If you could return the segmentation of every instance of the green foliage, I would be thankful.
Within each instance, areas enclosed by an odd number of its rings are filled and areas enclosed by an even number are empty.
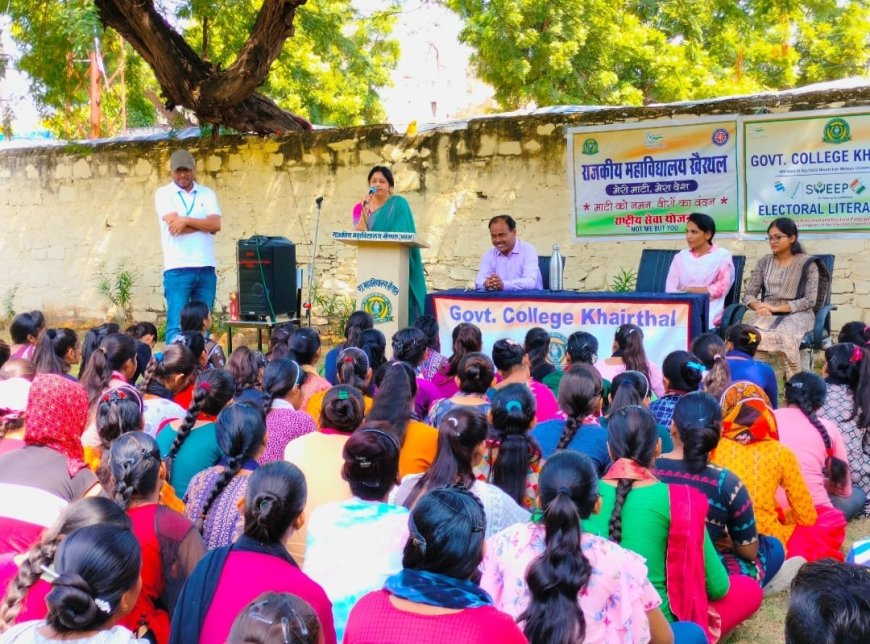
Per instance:
[[[513,109],[533,101],[540,105],[573,104],[639,104],[697,99],[730,94],[783,89],[806,84],[863,74],[870,57],[870,39],[865,26],[870,22],[870,0],[478,0],[445,0],[445,4],[466,21],[459,38],[475,50],[471,60],[481,78],[494,86],[497,100],[504,108]]]
[[[394,2],[385,3],[383,9],[370,16],[362,16],[348,0],[310,0],[296,11],[295,35],[287,40],[261,91],[277,102],[280,106],[322,124],[349,125],[380,121],[385,117],[376,89],[389,85],[399,54],[398,42],[390,38],[397,6]],[[137,53],[112,30],[104,30],[92,0],[9,0],[7,12],[12,19],[12,34],[23,54],[17,66],[32,78],[31,93],[49,130],[61,138],[86,138],[89,129],[88,60],[95,38],[99,36],[105,69],[110,77],[121,67],[122,47],[126,82],[126,110],[128,127],[149,126],[156,122],[156,110],[145,92],[160,93],[152,72]],[[231,3],[214,0],[185,0],[170,4],[188,27],[183,34],[194,49],[202,55],[203,23],[208,23],[208,45],[204,57],[226,69],[247,38],[262,2],[257,0],[237,0]],[[110,89],[104,88],[101,107],[104,114],[103,136],[111,136],[123,130],[120,76],[116,76]]]
[[[97,287],[98,291],[105,299],[108,305],[117,308],[124,316],[125,323],[133,323],[132,307],[133,303],[133,289],[138,278],[134,272],[119,267],[113,272],[106,274],[102,269],[98,274],[98,280]]]
[[[3,313],[7,321],[11,322],[16,314],[14,303],[19,286],[15,285],[6,288],[3,293],[2,298],[2,303]]]
[[[349,317],[356,309],[356,301],[353,297],[332,292],[327,294],[321,293],[319,287],[315,285],[312,289],[311,296],[311,301],[314,307],[313,314],[327,319],[327,334],[333,337],[343,337],[345,325]]]
[[[388,1],[382,10],[364,18],[354,7],[350,0],[309,0],[296,12],[294,36],[286,41],[281,55],[274,63],[267,81],[260,90],[285,109],[306,116],[315,123],[344,126],[382,121],[384,114],[376,89],[391,84],[391,73],[398,61],[399,49],[398,42],[389,38],[395,19],[396,4]],[[237,52],[247,37],[262,2],[254,0],[237,0],[230,11],[224,3],[202,0],[188,5],[185,13],[195,24],[184,34],[195,51],[202,53],[203,22],[208,17],[208,44],[206,57],[224,68],[231,64]]]
[[[637,277],[637,273],[633,269],[620,268],[619,272],[613,277],[610,286],[610,290],[613,292],[630,292],[634,291]]]
[[[143,92],[157,89],[156,82],[141,58],[113,32],[104,32],[95,7],[90,0],[69,0],[61,3],[48,0],[10,0],[7,10],[12,19],[12,34],[23,54],[16,65],[31,77],[31,94],[49,129],[61,138],[85,138],[89,129],[89,55],[98,37],[104,66],[110,78],[121,66],[123,47],[124,73],[127,90],[126,110],[128,127],[152,125],[155,121],[155,111]],[[117,75],[108,89],[104,82],[101,106],[104,115],[103,134],[110,135],[122,131],[121,76]]]

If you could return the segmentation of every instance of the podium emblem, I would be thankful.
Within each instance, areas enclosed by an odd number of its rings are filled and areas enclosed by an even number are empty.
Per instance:
[[[361,305],[362,309],[371,315],[375,324],[383,324],[394,320],[391,301],[387,296],[379,292],[373,292],[366,295],[363,299]]]
[[[547,358],[550,363],[560,368],[564,365],[567,343],[567,338],[562,334],[555,332],[550,332],[550,345]]]

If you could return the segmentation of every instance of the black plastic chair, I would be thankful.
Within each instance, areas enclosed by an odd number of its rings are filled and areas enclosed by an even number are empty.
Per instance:
[[[672,260],[679,250],[643,249],[637,274],[635,292],[665,292],[666,281]]]
[[[815,352],[825,349],[831,342],[831,311],[836,310],[837,306],[831,304],[832,289],[829,285],[824,298],[824,303],[816,313],[814,328],[805,335],[800,346],[801,350],[810,349],[810,363],[812,366]],[[817,256],[828,272],[832,286],[835,256],[828,254]]]
[[[542,256],[538,255],[538,263],[542,278],[542,286],[544,290],[550,290],[549,273],[551,257],[549,256]],[[562,254],[561,258],[562,262],[563,275],[564,277],[564,270],[566,261],[566,257]]]
[[[642,253],[635,288],[636,292],[664,292],[667,277],[673,258],[680,251],[657,249],[643,249]],[[735,279],[724,301],[725,306],[740,301],[746,257],[742,255],[732,255]]]

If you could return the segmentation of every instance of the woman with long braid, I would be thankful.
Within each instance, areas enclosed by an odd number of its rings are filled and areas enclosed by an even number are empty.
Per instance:
[[[142,590],[132,610],[119,623],[132,631],[145,635],[158,644],[165,644],[169,641],[170,620],[178,594],[187,578],[205,552],[201,536],[190,521],[175,511],[158,503],[166,470],[160,459],[159,449],[153,438],[142,432],[132,432],[123,435],[112,443],[108,460],[114,484],[113,495],[116,503],[125,511],[132,521],[132,529],[142,549]]]
[[[868,499],[870,499],[870,345],[864,345],[850,342],[841,342],[826,349],[824,373],[827,390],[825,401],[818,415],[836,423],[850,457],[850,472],[853,485],[860,487]],[[865,503],[863,508],[848,507],[847,500],[841,497],[831,496],[832,503],[848,516],[870,516],[870,504]]]
[[[266,448],[259,460],[261,464],[282,459],[287,445],[293,440],[317,430],[314,420],[308,413],[300,410],[303,394],[300,385],[306,374],[295,361],[283,358],[271,361],[265,369],[263,380],[263,412],[266,419],[267,435]]]
[[[797,458],[802,476],[809,490],[818,518],[812,529],[805,532],[810,539],[792,537],[790,544],[793,556],[796,551],[809,560],[832,557],[842,561],[843,555],[840,549],[845,538],[846,516],[831,503],[830,495],[848,498],[855,496],[857,500],[856,507],[863,507],[864,493],[856,486],[852,486],[849,472],[848,457],[840,432],[831,421],[819,418],[816,414],[824,403],[827,385],[820,376],[811,372],[799,372],[790,378],[785,386],[786,407],[774,411],[780,431],[780,442],[792,450]],[[783,495],[777,498],[779,507],[787,507],[787,502]]]
[[[222,456],[217,442],[215,422],[217,415],[229,402],[236,392],[236,383],[228,371],[221,369],[213,369],[201,372],[196,381],[190,406],[183,420],[170,422],[157,436],[157,443],[167,467],[168,480],[181,498],[185,496],[190,480],[197,473],[216,464]]]
[[[0,607],[0,634],[12,625],[31,620],[44,618],[47,613],[45,597],[51,590],[51,584],[43,578],[43,568],[52,566],[57,549],[66,536],[79,528],[92,525],[107,524],[129,529],[131,521],[114,502],[104,497],[89,497],[69,504],[54,525],[46,530],[39,541],[31,547],[17,567],[12,559],[5,560],[0,566],[0,587],[7,588]]]
[[[537,424],[530,433],[531,437],[537,441],[544,458],[548,458],[558,451],[569,449],[584,453],[591,458],[599,476],[603,474],[611,462],[607,449],[607,431],[598,422],[603,403],[601,378],[597,370],[589,364],[572,363],[561,376],[558,393],[558,402],[565,419],[553,419]]]
[[[651,470],[655,457],[661,452],[654,415],[644,407],[629,404],[612,414],[608,423],[609,449],[614,460],[599,486],[602,502],[602,511],[583,521],[583,529],[605,537],[645,557],[650,578],[662,600],[661,610],[670,622],[691,622],[704,628],[708,635],[708,601],[723,599],[730,588],[728,576],[705,529],[708,501],[702,494],[686,486],[669,486],[657,480]],[[682,641],[681,629],[693,627],[673,624],[678,641]]]
[[[495,607],[518,620],[531,644],[572,644],[576,642],[609,642],[626,641],[659,643],[672,641],[671,629],[660,608],[661,600],[648,578],[646,565],[638,555],[606,539],[583,531],[580,522],[600,510],[599,483],[592,461],[584,455],[570,450],[555,454],[543,467],[539,481],[540,519],[512,526],[490,538],[482,566],[481,587],[493,597]]]
[[[266,427],[261,408],[247,403],[235,403],[222,410],[217,419],[217,438],[223,457],[218,465],[207,469],[194,476],[188,488],[185,512],[186,516],[196,522],[202,532],[205,543],[209,550],[231,544],[242,534],[244,527],[243,517],[239,510],[239,503],[246,494],[248,478],[259,467],[257,459],[265,449]]]

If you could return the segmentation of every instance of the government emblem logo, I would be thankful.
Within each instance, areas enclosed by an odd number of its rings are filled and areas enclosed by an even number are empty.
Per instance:
[[[387,296],[378,292],[372,292],[364,297],[361,304],[362,309],[371,315],[375,324],[381,324],[393,321],[392,304]]]
[[[547,358],[550,363],[560,368],[564,367],[564,364],[566,352],[567,338],[561,334],[554,332],[550,332],[550,345]]]
[[[584,141],[582,147],[582,154],[587,155],[593,155],[598,154],[599,148],[597,140],[593,138],[589,138]]]
[[[838,144],[851,141],[850,128],[846,120],[840,117],[836,117],[829,120],[826,124],[823,131],[823,141],[827,143]]]

